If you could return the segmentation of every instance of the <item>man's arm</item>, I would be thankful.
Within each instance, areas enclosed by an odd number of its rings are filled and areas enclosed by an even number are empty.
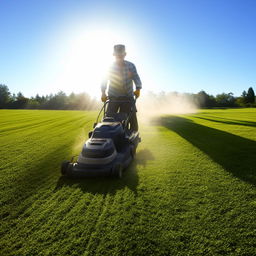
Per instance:
[[[135,65],[133,63],[133,71],[132,69],[133,75],[133,80],[135,84],[136,87],[136,91],[138,88],[138,90],[142,89],[142,84],[139,76],[136,69]]]
[[[135,89],[134,94],[136,97],[137,99],[140,95],[140,91],[142,88],[142,84],[139,76],[136,69],[135,65],[133,63],[133,80],[135,84],[136,88],[136,91]]]
[[[102,102],[105,102],[107,100],[107,96],[105,91],[106,91],[107,86],[108,82],[108,79],[106,75],[102,81],[101,86],[101,91],[102,93],[101,98]]]

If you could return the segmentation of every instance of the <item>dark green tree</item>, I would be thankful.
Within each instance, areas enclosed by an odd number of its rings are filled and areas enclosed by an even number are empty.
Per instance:
[[[241,97],[239,97],[239,101],[238,99],[239,102],[239,105],[244,106],[246,106],[248,103],[247,91],[246,93],[245,89],[242,93]]]
[[[11,93],[9,92],[9,88],[5,85],[4,84],[0,84],[0,108],[7,108],[8,106],[9,101],[10,103],[11,97]]]
[[[199,106],[199,107],[206,108],[210,108],[215,106],[216,104],[216,102],[214,96],[210,95],[209,95],[204,91],[203,90],[201,91],[196,95],[196,99],[197,103]]]
[[[235,105],[235,96],[234,98],[233,93],[229,92],[231,93],[224,93],[216,95],[216,100],[217,106],[222,107],[234,107]]]
[[[14,100],[11,104],[11,108],[19,109],[23,109],[26,108],[26,107],[28,103],[29,99],[24,96],[20,91],[16,96],[15,102]]]
[[[49,96],[46,96],[46,103],[44,104],[44,108],[49,109],[67,109],[67,98],[66,94],[62,91],[59,91],[58,93],[54,95],[50,94]]]
[[[254,103],[255,101],[255,95],[254,91],[252,87],[251,86],[248,90],[247,95],[247,102],[250,103]]]

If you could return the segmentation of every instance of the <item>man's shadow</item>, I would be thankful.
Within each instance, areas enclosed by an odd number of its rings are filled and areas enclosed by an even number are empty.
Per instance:
[[[142,149],[136,154],[135,158],[130,164],[124,171],[123,176],[121,179],[111,177],[85,178],[78,179],[70,178],[63,176],[60,177],[58,181],[55,189],[57,190],[65,186],[79,187],[82,191],[87,192],[94,194],[104,194],[102,195],[110,194],[114,194],[118,191],[126,187],[133,191],[136,195],[137,191],[137,187],[139,182],[138,171],[138,166],[141,165],[145,166],[148,160],[153,160],[154,158],[151,152],[147,149]]]
[[[175,132],[198,148],[209,156],[214,161],[220,165],[226,170],[242,180],[254,185],[256,184],[256,142],[252,140],[245,138],[223,131],[198,124],[188,119],[174,116],[170,116],[168,117],[164,117],[160,119],[161,124],[167,128]],[[206,169],[201,171],[207,171]]]

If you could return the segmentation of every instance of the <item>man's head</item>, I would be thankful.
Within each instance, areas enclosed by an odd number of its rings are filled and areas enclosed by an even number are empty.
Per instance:
[[[117,57],[116,58],[116,61],[119,62],[123,62],[124,59],[126,55],[125,46],[126,45],[119,44],[118,45],[114,45],[114,49],[113,56]]]

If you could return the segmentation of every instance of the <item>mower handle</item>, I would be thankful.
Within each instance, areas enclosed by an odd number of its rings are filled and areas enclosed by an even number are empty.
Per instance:
[[[103,103],[105,104],[110,102],[121,103],[129,103],[135,100],[136,102],[136,97],[132,96],[128,97],[129,96],[122,96],[118,97],[108,97],[107,101]]]
[[[137,98],[138,97],[127,97],[123,96],[123,97],[109,98],[104,102],[102,107],[97,117],[95,125],[96,123],[97,125],[100,115],[104,109],[104,117],[106,114],[106,105],[110,103],[110,102],[121,103],[129,103],[133,102],[134,103],[133,105],[135,106]],[[130,117],[131,113],[132,113],[134,108],[132,108],[132,109],[128,116]],[[128,99],[126,100],[121,100],[123,99]],[[117,99],[119,98],[119,100]]]

